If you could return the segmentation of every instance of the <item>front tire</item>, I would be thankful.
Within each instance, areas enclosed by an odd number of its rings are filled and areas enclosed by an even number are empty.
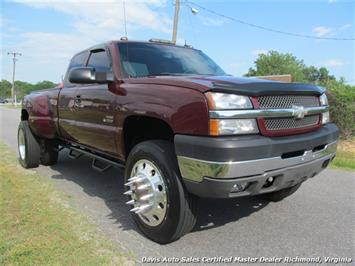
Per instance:
[[[29,168],[33,168],[38,167],[40,160],[40,146],[35,137],[32,133],[29,127],[28,122],[29,121],[21,121],[18,128],[18,145],[19,161],[22,166],[27,169]]]
[[[181,180],[173,145],[167,141],[157,140],[140,142],[133,148],[128,157],[125,173],[125,193],[130,201],[126,202],[132,207],[131,211],[134,220],[138,227],[147,237],[156,242],[164,244],[174,241],[192,230],[196,222],[196,198],[188,193],[183,186]]]

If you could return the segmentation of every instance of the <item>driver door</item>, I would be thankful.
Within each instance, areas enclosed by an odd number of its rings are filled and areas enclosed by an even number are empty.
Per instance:
[[[76,111],[76,138],[79,143],[103,152],[109,153],[115,155],[117,151],[116,139],[118,135],[118,129],[115,117],[116,95],[110,91],[107,84],[84,84],[77,87],[75,98],[78,103],[78,107]],[[90,51],[89,60],[88,58],[87,66],[94,67],[96,71],[112,71],[108,54],[105,48],[101,48]]]

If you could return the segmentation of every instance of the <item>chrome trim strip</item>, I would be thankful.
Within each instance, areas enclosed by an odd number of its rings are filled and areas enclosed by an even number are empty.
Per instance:
[[[230,162],[215,162],[196,159],[182,156],[178,156],[178,162],[181,174],[182,174],[183,178],[197,182],[201,182],[204,176],[214,178],[219,178],[223,179],[243,177],[248,176],[261,175],[269,171],[275,170],[305,163],[328,156],[330,158],[336,153],[337,141],[335,141],[326,145],[323,149],[315,152],[311,151],[305,151],[303,155],[286,159],[282,159],[280,156],[254,160]]]
[[[298,108],[291,108],[287,109],[262,109],[240,110],[209,110],[210,118],[261,118],[263,117],[268,118],[289,117],[293,117],[297,116]],[[318,107],[308,107],[303,109],[304,115],[310,115],[323,113],[329,111],[329,106],[322,106]]]

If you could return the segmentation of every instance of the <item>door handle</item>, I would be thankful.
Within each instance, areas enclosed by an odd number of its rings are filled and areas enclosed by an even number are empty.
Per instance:
[[[79,95],[78,94],[74,100],[74,105],[78,107],[81,107],[81,96]]]

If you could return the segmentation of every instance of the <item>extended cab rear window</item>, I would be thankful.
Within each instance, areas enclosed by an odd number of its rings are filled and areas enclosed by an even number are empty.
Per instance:
[[[151,43],[118,43],[121,63],[120,61],[124,73],[126,77],[139,77],[159,75],[225,75],[225,72],[213,61],[201,51],[185,47],[171,45],[167,45]]]

